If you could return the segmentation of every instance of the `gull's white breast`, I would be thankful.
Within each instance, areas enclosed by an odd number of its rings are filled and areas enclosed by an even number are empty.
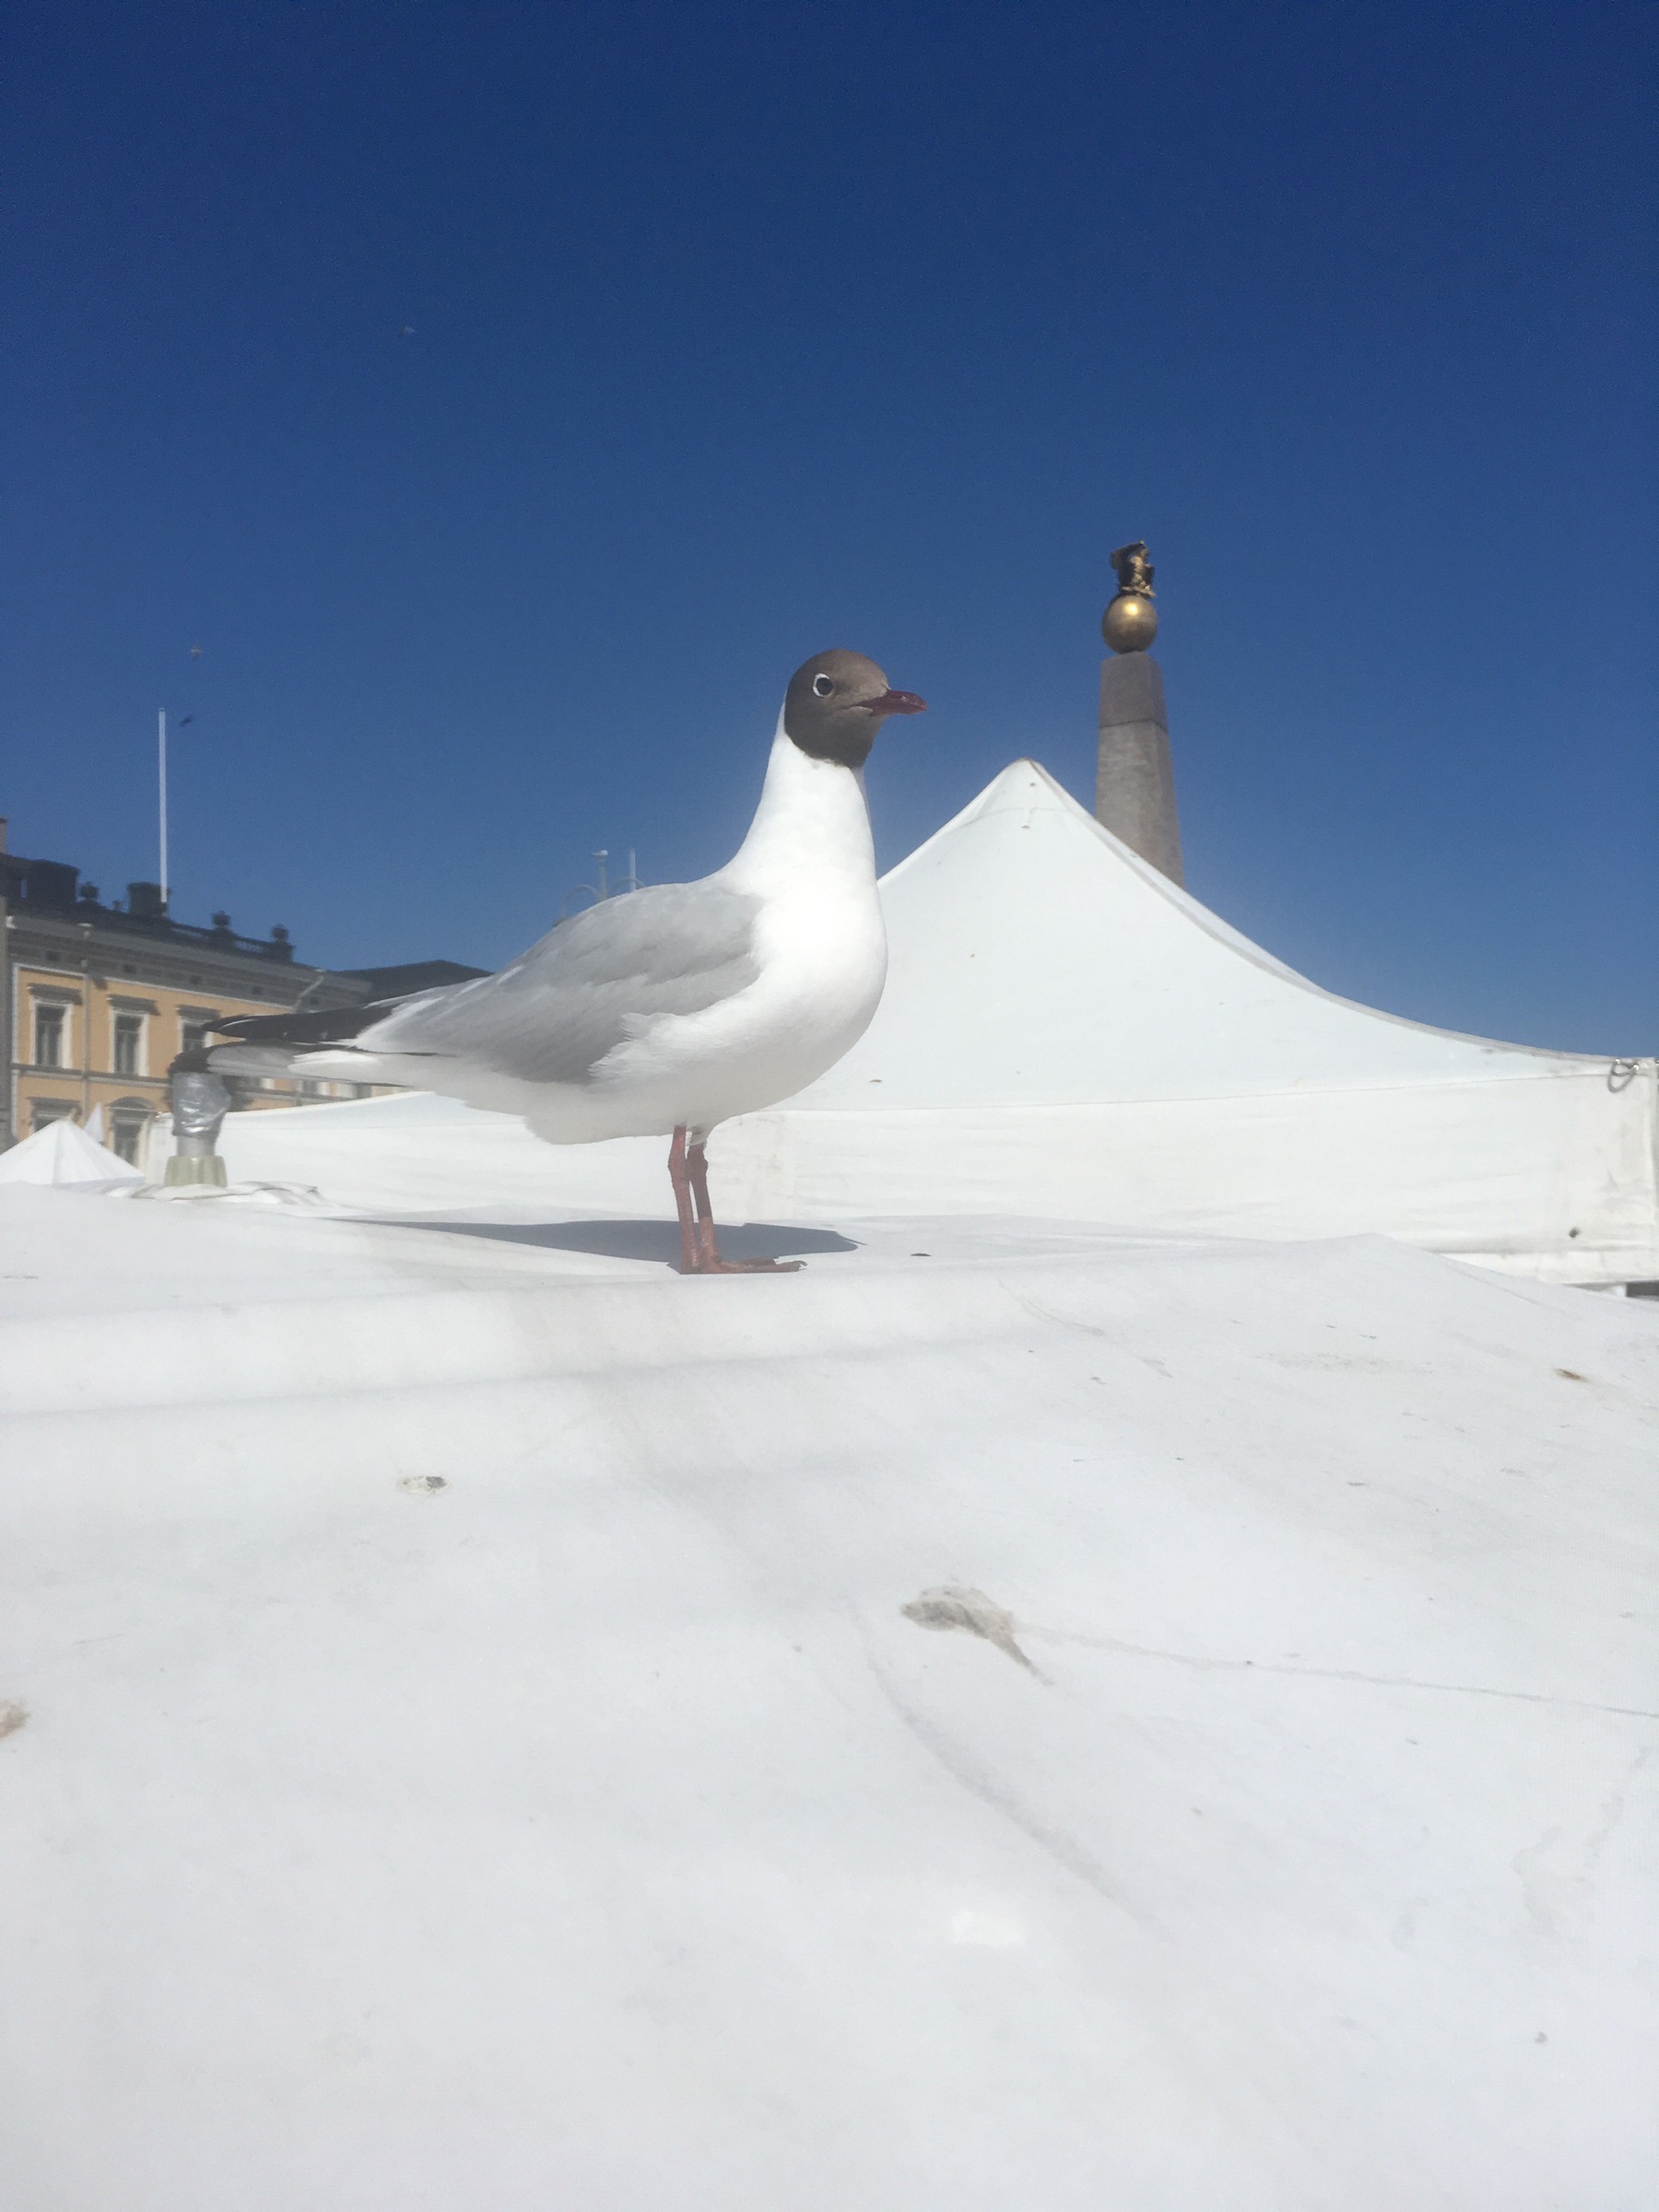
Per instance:
[[[756,979],[732,996],[697,1013],[659,1017],[605,1056],[583,1085],[520,1086],[512,1106],[545,1137],[566,1142],[658,1132],[684,1123],[696,1130],[787,1099],[831,1067],[866,1029],[881,998],[888,955],[863,778],[838,763],[811,759],[785,736],[780,724],[756,818],[738,854],[710,881],[756,900]]]

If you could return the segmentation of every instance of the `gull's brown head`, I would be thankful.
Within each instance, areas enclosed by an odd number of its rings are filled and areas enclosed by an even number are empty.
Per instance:
[[[786,693],[783,720],[784,734],[806,755],[855,769],[864,765],[881,723],[889,716],[923,712],[926,703],[914,693],[892,689],[884,672],[868,657],[846,649],[830,649],[810,658],[794,674]]]

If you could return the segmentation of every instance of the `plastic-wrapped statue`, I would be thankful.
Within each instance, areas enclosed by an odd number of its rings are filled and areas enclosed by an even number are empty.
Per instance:
[[[175,1155],[167,1164],[165,1182],[170,1186],[192,1184],[223,1186],[227,1183],[226,1169],[215,1152],[219,1130],[230,1104],[230,1094],[224,1081],[210,1070],[205,1049],[194,1046],[180,1053],[170,1067],[172,1120],[175,1137]]]

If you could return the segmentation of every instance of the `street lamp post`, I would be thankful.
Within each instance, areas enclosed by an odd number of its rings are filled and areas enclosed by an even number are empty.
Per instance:
[[[159,833],[159,871],[160,903],[165,912],[169,898],[168,809],[166,712],[162,709],[158,715]]]

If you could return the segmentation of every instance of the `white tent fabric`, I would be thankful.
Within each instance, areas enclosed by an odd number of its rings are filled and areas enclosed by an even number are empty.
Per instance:
[[[377,1213],[509,1206],[551,1215],[591,1214],[653,1218],[673,1211],[666,1174],[667,1140],[639,1139],[556,1147],[534,1136],[520,1118],[475,1109],[429,1093],[406,1093],[371,1100],[280,1111],[233,1113],[226,1119],[218,1148],[232,1184],[278,1183],[313,1187],[343,1207]],[[740,1219],[749,1211],[749,1178],[739,1172],[723,1183],[723,1218]],[[170,1149],[165,1118],[146,1156],[149,1180],[159,1183]]]
[[[136,1182],[140,1178],[134,1171],[66,1116],[50,1124],[0,1155],[0,1182],[52,1185]]]
[[[19,2212],[1639,2212],[1659,2170],[1654,1950],[1653,1315],[1638,1306],[1501,1278],[1375,1239],[1272,1246],[943,1221],[879,1223],[794,1277],[680,1280],[666,1222],[636,1240],[488,1224],[342,1221],[211,1203],[126,1206],[14,1186],[0,1192],[0,2038],[6,2204]]]
[[[1285,1238],[1377,1230],[1432,1249],[1559,1279],[1607,1282],[1659,1277],[1659,1072],[1654,1064],[1540,1051],[1458,1035],[1383,1014],[1321,990],[1245,939],[1095,822],[1038,764],[1020,760],[883,880],[892,958],[887,992],[871,1030],[833,1071],[785,1108],[744,1125],[759,1202],[819,1217],[839,1210],[1044,1214],[1145,1229]]]
[[[1132,1230],[1284,1239],[1371,1232],[1547,1279],[1595,1284],[1659,1278],[1659,1066],[1545,1051],[1458,1035],[1381,1013],[1322,991],[1241,935],[1097,824],[1039,765],[1021,759],[883,880],[891,953],[887,994],[869,1033],[833,1071],[788,1105],[722,1127],[711,1147],[725,1215],[815,1221],[899,1215],[1041,1216]],[[231,1119],[221,1144],[233,1176],[300,1180],[355,1204],[441,1206],[500,1200],[658,1214],[667,1203],[659,1141],[550,1149],[505,1117],[413,1098]]]

